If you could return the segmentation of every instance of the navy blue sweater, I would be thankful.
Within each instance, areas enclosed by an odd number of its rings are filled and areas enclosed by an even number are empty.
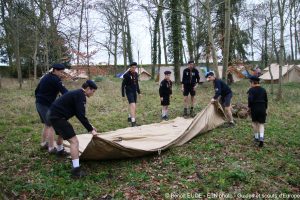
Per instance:
[[[264,105],[264,106],[267,110],[268,105],[268,101],[267,94],[265,89],[259,86],[255,87],[253,87],[249,89],[247,93],[248,93],[248,106],[249,108],[253,108],[255,106],[260,105]]]
[[[182,77],[182,81],[181,83],[185,85],[190,85],[194,86],[197,82],[198,84],[200,80],[199,71],[195,68],[194,67],[191,71],[189,68],[185,68],[187,69],[184,69]]]
[[[51,73],[48,73],[41,79],[35,91],[36,103],[43,104],[41,105],[50,106],[54,102],[56,98],[59,93],[64,94],[68,91],[64,86],[62,83],[61,79],[57,76]]]
[[[169,81],[165,79],[161,81],[159,91],[160,97],[164,97],[169,96],[172,94],[172,81]]]
[[[227,94],[232,93],[232,92],[228,85],[223,82],[223,81],[219,79],[215,79],[213,83],[214,83],[215,94],[213,98],[216,99],[220,96],[225,97]]]
[[[138,74],[135,72],[131,73],[133,72],[127,71],[123,76],[123,80],[121,89],[123,98],[125,96],[125,92],[128,93],[136,93],[140,94],[140,90],[138,80]]]
[[[85,114],[86,97],[84,91],[81,89],[76,89],[78,90],[73,90],[68,92],[56,100],[55,100],[53,104],[51,105],[50,110],[51,113],[50,118],[54,119],[57,118],[64,118],[67,120],[74,116],[78,117],[77,118],[82,124],[89,132],[93,130],[93,128],[86,117]]]

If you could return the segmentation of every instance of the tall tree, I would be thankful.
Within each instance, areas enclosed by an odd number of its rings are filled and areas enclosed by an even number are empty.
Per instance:
[[[230,0],[226,0],[228,1],[225,1],[225,26],[224,43],[224,48],[223,61],[223,65],[222,78],[225,80],[227,80],[226,73],[228,67],[229,55],[230,37],[230,32],[231,28],[230,19],[231,7]]]
[[[193,45],[192,36],[192,25],[191,21],[190,12],[189,0],[183,0],[183,9],[185,13],[184,15],[185,17],[186,33],[186,37],[188,49],[189,55],[189,59],[192,60],[194,59]]]
[[[178,85],[180,82],[180,50],[181,30],[181,19],[179,10],[180,0],[170,0],[170,11],[171,31],[171,39],[173,55],[174,71],[175,79],[175,81]]]

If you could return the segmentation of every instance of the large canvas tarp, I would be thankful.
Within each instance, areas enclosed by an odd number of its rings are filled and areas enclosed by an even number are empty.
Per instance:
[[[168,148],[175,146],[180,146],[186,143],[199,134],[204,133],[221,125],[225,122],[225,116],[223,111],[219,104],[210,104],[192,119],[187,119],[180,117],[178,117],[173,120],[152,124],[135,127],[130,127],[100,134],[93,138],[91,134],[85,134],[77,135],[79,141],[80,159],[91,160],[96,160],[119,159],[131,157],[138,157],[157,152],[159,153]],[[70,146],[66,141],[65,146]]]

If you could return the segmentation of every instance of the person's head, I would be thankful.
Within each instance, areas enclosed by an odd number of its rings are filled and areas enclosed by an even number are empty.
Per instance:
[[[171,75],[171,71],[166,71],[164,72],[165,78],[166,80],[170,80]]]
[[[50,67],[52,68],[52,73],[56,75],[61,78],[64,76],[63,74],[65,67],[65,65],[57,63],[58,64],[54,64]]]
[[[130,63],[129,67],[130,65],[130,70],[131,72],[135,72],[137,65],[137,63],[135,62],[134,62]]]
[[[214,81],[215,79],[215,77],[214,72],[210,71],[206,73],[205,77],[207,80],[208,81]]]
[[[188,62],[188,66],[190,69],[194,68],[194,62],[195,61],[191,60],[189,61]]]
[[[253,87],[259,85],[260,80],[261,79],[255,76],[252,76],[249,78],[251,87]]]
[[[84,89],[85,93],[86,96],[89,97],[93,96],[94,93],[97,89],[98,88],[95,82],[91,80],[87,80],[84,84],[83,82],[82,88]]]

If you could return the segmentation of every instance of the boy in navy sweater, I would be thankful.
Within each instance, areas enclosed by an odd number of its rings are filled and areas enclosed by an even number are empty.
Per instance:
[[[165,79],[161,81],[159,91],[160,99],[162,107],[162,119],[164,120],[168,120],[168,107],[170,104],[170,97],[172,94],[172,81],[170,79],[171,71],[166,71],[164,72],[165,76]]]
[[[215,77],[213,72],[211,71],[207,73],[205,77],[206,77],[208,81],[213,81],[214,86],[215,94],[211,100],[212,104],[213,103],[219,99],[220,96],[220,101],[221,105],[225,108],[225,113],[229,121],[229,126],[233,126],[235,125],[234,122],[231,109],[231,99],[233,95],[231,90],[228,85],[223,82],[222,80],[218,79]]]
[[[57,97],[59,93],[64,94],[68,91],[64,86],[62,83],[61,78],[63,75],[62,73],[65,68],[66,67],[62,64],[56,64],[52,65],[52,70],[53,71],[43,76],[40,81],[35,91],[36,103],[36,108],[39,115],[42,123],[44,124],[44,128],[42,134],[41,148],[44,149],[48,149],[49,153],[56,153],[56,149],[54,147],[54,131],[49,122],[47,121],[46,114],[48,112],[49,108],[54,101]]]
[[[77,118],[87,130],[89,132],[94,136],[98,133],[96,130],[89,122],[85,115],[86,97],[92,97],[97,88],[96,84],[92,80],[87,80],[82,86],[82,88],[68,92],[54,102],[50,108],[47,114],[47,118],[51,123],[55,131],[59,136],[57,148],[58,153],[60,152],[64,153],[63,140],[67,140],[70,144],[70,151],[72,160],[73,168],[71,171],[72,177],[79,178],[86,174],[81,170],[79,163],[79,143],[74,130],[72,126],[68,121],[71,117],[76,116]]]
[[[268,100],[266,90],[260,86],[259,81],[261,80],[257,77],[253,75],[250,79],[251,88],[247,91],[248,97],[248,105],[249,111],[251,114],[252,121],[252,125],[254,133],[255,141],[259,143],[259,147],[263,147],[264,141],[264,124],[266,120],[266,116],[267,116],[266,112],[268,105]]]
[[[130,65],[130,69],[123,75],[123,80],[121,88],[122,96],[123,97],[125,97],[125,93],[126,94],[129,105],[129,111],[128,122],[131,122],[132,127],[136,126],[136,110],[137,96],[137,92],[140,96],[141,94],[138,81],[138,73],[135,71],[137,67],[137,63],[136,62],[132,62]]]

